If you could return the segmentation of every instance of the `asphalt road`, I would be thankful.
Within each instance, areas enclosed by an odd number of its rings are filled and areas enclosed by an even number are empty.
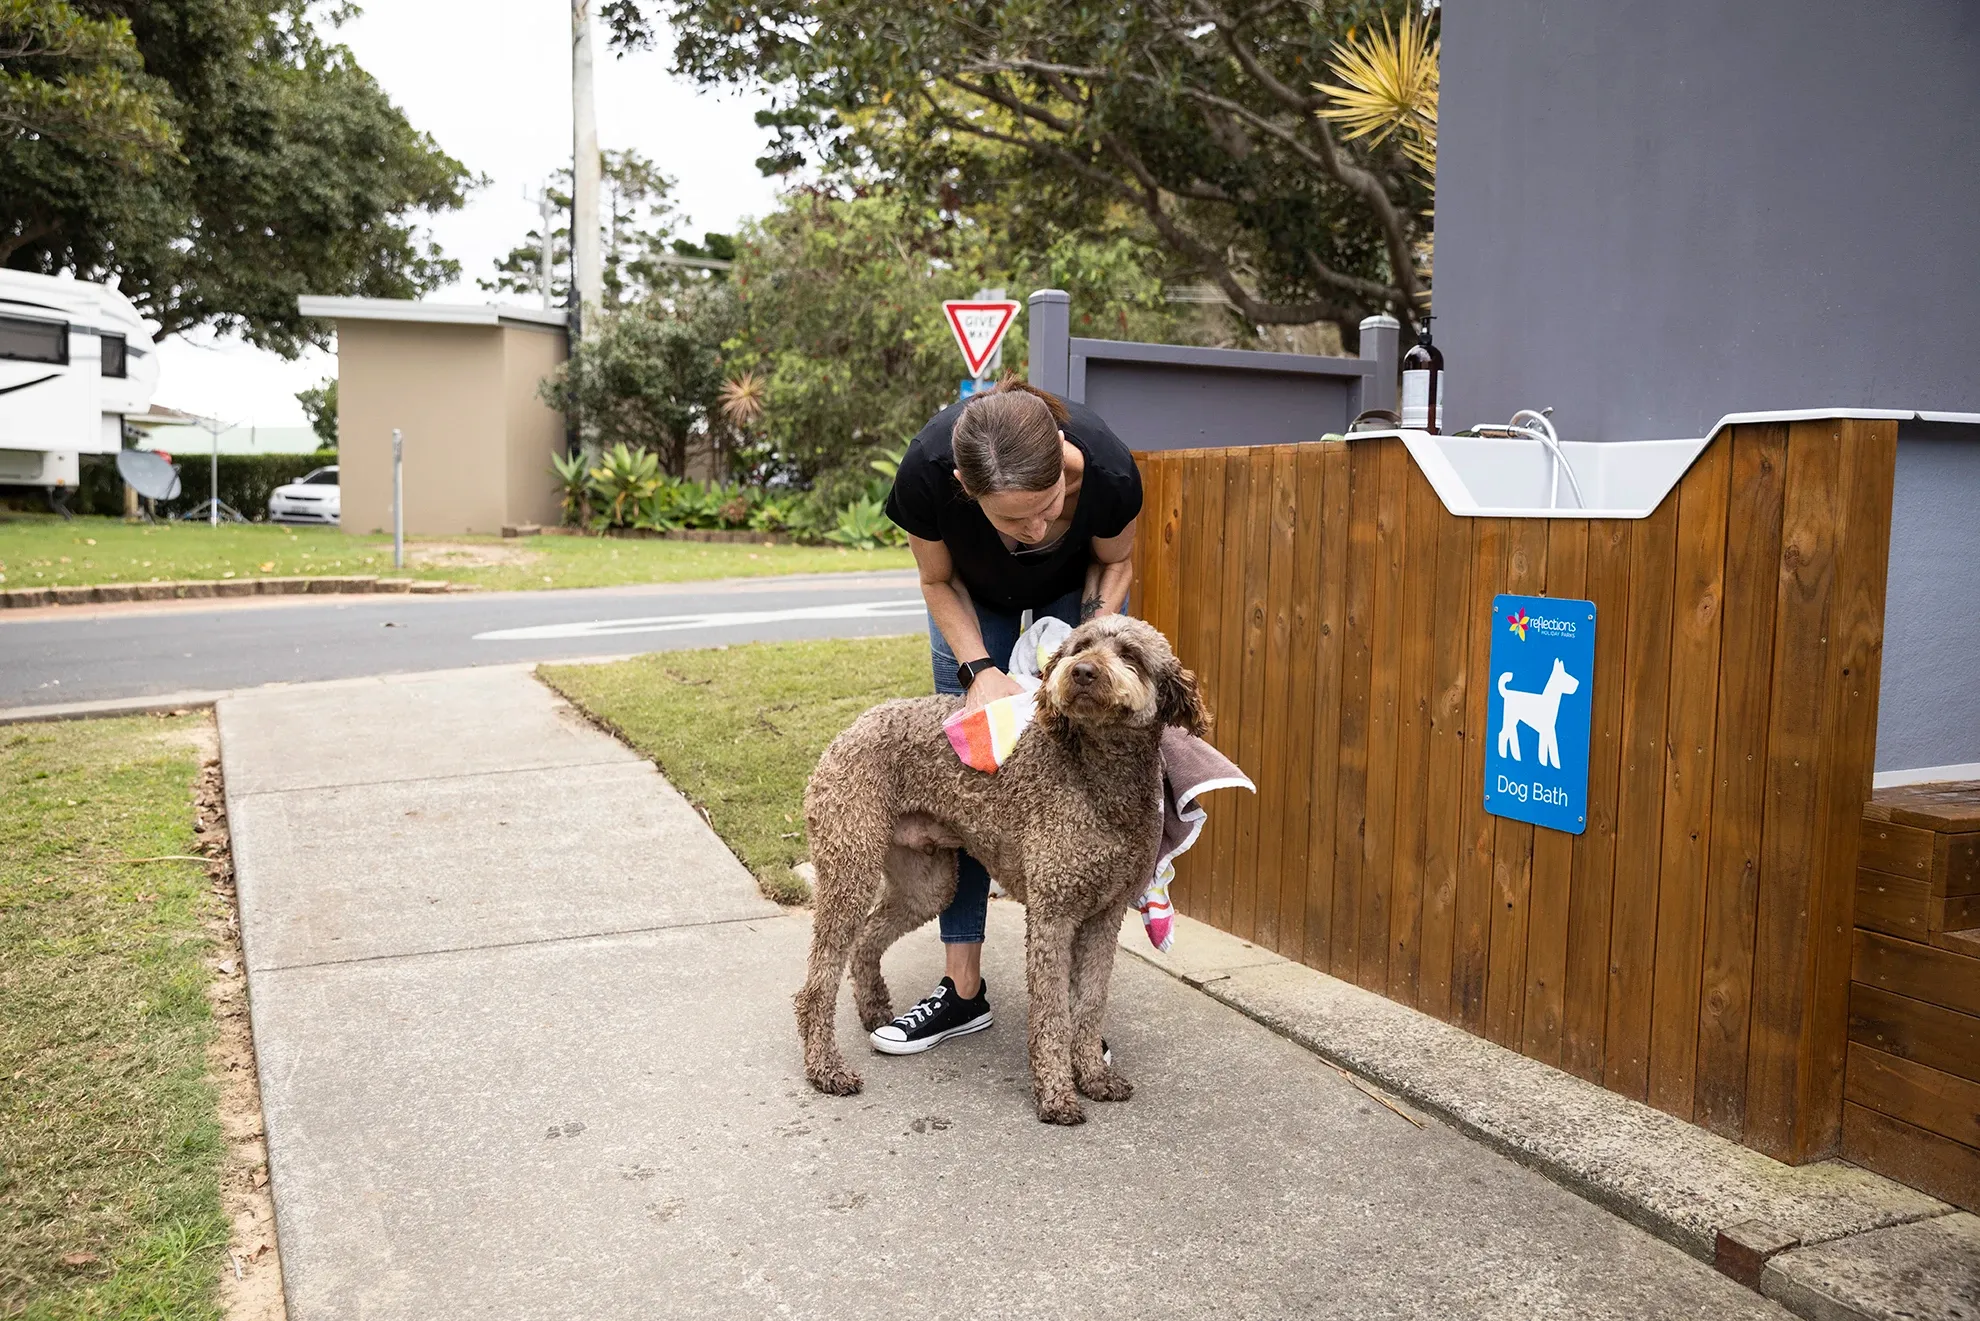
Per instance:
[[[0,709],[244,688],[275,682],[296,682],[540,660],[615,655],[756,641],[897,634],[926,628],[921,599],[912,572],[733,580],[617,588],[418,597],[357,595],[54,608],[0,614]]]

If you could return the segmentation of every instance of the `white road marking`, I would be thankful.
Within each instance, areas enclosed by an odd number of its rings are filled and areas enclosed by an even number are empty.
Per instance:
[[[606,637],[808,620],[843,620],[900,618],[924,614],[924,602],[917,597],[906,600],[863,602],[769,610],[720,612],[564,623],[489,631],[473,635],[475,641],[524,641]]]

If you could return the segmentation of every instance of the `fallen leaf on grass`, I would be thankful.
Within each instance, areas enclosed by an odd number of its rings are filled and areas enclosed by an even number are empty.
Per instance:
[[[269,1176],[265,1167],[258,1167],[253,1171],[252,1180],[254,1187],[258,1189],[267,1185]]]
[[[60,1258],[61,1264],[71,1268],[80,1268],[96,1263],[99,1259],[97,1254],[85,1251],[79,1251],[67,1254]]]
[[[230,959],[220,960],[218,967],[224,975],[231,976],[235,974],[238,966],[234,960]]]

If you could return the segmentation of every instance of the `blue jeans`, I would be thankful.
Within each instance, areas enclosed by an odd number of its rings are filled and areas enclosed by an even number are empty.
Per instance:
[[[954,898],[938,919],[941,939],[945,943],[982,943],[985,933],[990,877],[983,865],[964,850],[958,853],[958,882]],[[1021,613],[1003,611],[973,602],[985,650],[991,660],[1001,668],[1009,663],[1010,655],[1023,631]],[[963,691],[957,670],[957,658],[931,617],[929,625],[933,679],[937,693],[960,695]],[[1053,615],[1076,627],[1079,622],[1081,593],[1077,590],[1033,611],[1035,619]]]

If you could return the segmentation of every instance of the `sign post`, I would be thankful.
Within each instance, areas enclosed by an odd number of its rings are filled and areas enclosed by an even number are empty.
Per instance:
[[[1592,601],[1502,594],[1494,598],[1487,704],[1484,806],[1493,814],[1576,835],[1586,831],[1596,613]]]
[[[944,313],[963,355],[970,379],[964,383],[962,394],[965,398],[980,388],[1020,307],[1018,302],[1001,299],[979,299],[975,300],[944,300]]]

